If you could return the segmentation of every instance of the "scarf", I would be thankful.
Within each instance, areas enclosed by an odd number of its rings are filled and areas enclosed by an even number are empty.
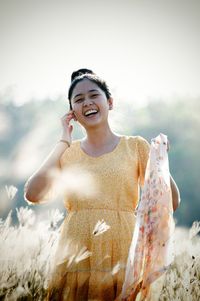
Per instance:
[[[150,300],[151,296],[150,285],[168,269],[173,260],[172,249],[172,242],[171,238],[175,228],[173,216],[172,198],[170,182],[169,163],[167,149],[167,135],[161,134],[151,140],[150,151],[145,174],[145,180],[140,201],[136,209],[136,221],[126,267],[125,279],[122,290],[122,301],[135,301],[139,292],[140,294],[139,301]]]

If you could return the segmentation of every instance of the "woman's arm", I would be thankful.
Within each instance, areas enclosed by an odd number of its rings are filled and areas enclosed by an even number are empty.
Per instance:
[[[172,194],[173,212],[174,211],[179,207],[181,199],[180,200],[180,195],[179,190],[176,184],[176,183],[171,175],[170,176],[170,183]],[[170,147],[170,144],[168,139],[167,147],[167,151],[169,151]]]
[[[170,182],[172,194],[173,209],[174,211],[179,207],[180,203],[181,199],[180,201],[180,195],[179,190],[174,180],[170,174]]]
[[[32,202],[33,203],[45,202],[46,197],[53,185],[55,179],[57,175],[60,170],[60,165],[59,161],[61,156],[68,147],[66,143],[61,142],[57,144],[45,160],[43,164],[41,166],[26,182],[24,188],[24,198],[28,201]]]
[[[29,178],[25,184],[24,189],[24,198],[28,201],[33,203],[44,202],[48,199],[49,195],[48,194],[51,190],[55,180],[61,168],[60,163],[60,158],[64,152],[68,147],[67,143],[60,142],[56,144],[56,145],[39,169]],[[70,145],[72,141],[71,135],[73,128],[70,124],[70,120],[74,119],[74,115],[72,111],[71,110],[61,118],[62,128],[62,132],[61,139],[68,141]]]

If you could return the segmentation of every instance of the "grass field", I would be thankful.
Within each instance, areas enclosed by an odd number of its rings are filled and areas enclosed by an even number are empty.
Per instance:
[[[47,219],[42,221],[38,220],[33,210],[22,207],[17,209],[18,225],[12,226],[11,211],[5,220],[0,219],[0,267],[0,300],[6,300],[10,301],[19,300],[44,300],[46,293],[48,282],[48,277],[51,271],[53,256],[54,256],[59,234],[59,225],[64,217],[62,213],[57,209],[50,211]],[[189,301],[196,301],[200,299],[200,239],[197,234],[200,230],[200,222],[194,222],[191,229],[181,228],[176,228],[174,239],[174,245],[175,259],[170,268],[164,276],[161,289],[156,289],[156,282],[154,290],[159,291],[159,301],[174,301],[178,300]],[[100,222],[97,226],[96,233],[101,234],[104,232],[104,225]],[[83,254],[77,254],[80,261],[90,255],[83,250]],[[74,256],[72,260],[77,260]],[[109,228],[105,227],[105,231]]]

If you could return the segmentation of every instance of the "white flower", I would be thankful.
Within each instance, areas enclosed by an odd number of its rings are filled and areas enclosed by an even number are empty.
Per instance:
[[[110,226],[106,224],[104,220],[102,218],[102,220],[97,222],[93,231],[93,235],[96,236],[97,236],[103,233],[109,229],[110,227]]]
[[[72,265],[73,262],[76,256],[76,254],[74,254],[70,256],[68,261],[67,266],[68,268],[71,264]],[[66,262],[66,259],[65,260]]]
[[[18,208],[20,209],[16,208],[18,220],[20,225],[23,226],[32,226],[34,224],[35,220],[35,215],[32,209],[30,209],[27,207],[23,208],[25,207],[23,207]]]
[[[48,213],[50,221],[50,226],[51,228],[55,228],[56,227],[58,222],[62,220],[64,218],[64,214],[57,209],[53,209],[48,212]]]
[[[118,262],[113,268],[111,274],[113,275],[117,273],[118,273],[119,269],[120,271],[120,265],[121,267],[120,262]]]
[[[90,255],[91,257],[92,252],[88,251],[86,247],[83,247],[76,256],[75,258],[75,262],[78,263],[78,262],[83,260],[89,257]]]
[[[200,230],[200,221],[194,221],[191,228],[190,227],[189,235],[189,239],[191,239],[197,235]]]
[[[8,187],[6,184],[5,186],[7,193],[9,199],[12,200],[15,196],[18,190],[15,186],[11,185]]]
[[[68,196],[72,194],[76,194],[77,196],[81,196],[81,198],[86,197],[90,197],[95,196],[98,189],[98,186],[96,182],[90,173],[86,170],[77,165],[76,167],[69,167],[64,169],[60,172],[53,170],[52,171],[52,176],[55,180],[54,181],[54,191],[55,195],[59,197],[63,197],[63,195]]]
[[[11,226],[12,220],[12,210],[10,210],[8,214],[4,223],[4,228],[9,228]]]
[[[92,252],[89,251],[86,246],[83,246],[80,250],[80,246],[77,244],[72,243],[72,241],[68,240],[64,249],[62,250],[61,251],[59,255],[59,264],[61,264],[65,262],[67,262],[67,267],[72,266],[85,259],[92,255]]]

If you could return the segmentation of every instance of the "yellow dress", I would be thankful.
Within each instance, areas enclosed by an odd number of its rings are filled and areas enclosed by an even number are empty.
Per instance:
[[[84,192],[86,187],[80,186],[84,193],[72,191],[65,196],[64,201],[68,213],[62,225],[58,247],[55,258],[55,268],[49,285],[48,300],[71,301],[111,301],[116,299],[121,292],[125,274],[125,270],[128,253],[131,242],[135,220],[134,211],[137,205],[139,197],[139,186],[144,184],[144,175],[149,153],[149,144],[145,139],[140,136],[121,136],[119,143],[113,151],[102,155],[98,157],[92,157],[88,155],[81,149],[79,140],[74,141],[71,146],[63,154],[60,159],[60,165],[62,169],[68,169],[75,167],[77,172],[87,172],[91,177],[92,183],[85,183],[90,191],[89,185],[94,185],[95,189],[92,194]],[[111,228],[99,235],[95,235],[94,231],[96,223],[103,220]],[[91,252],[89,256],[82,260],[76,260],[76,256],[83,247]],[[81,180],[77,173],[77,181]]]

